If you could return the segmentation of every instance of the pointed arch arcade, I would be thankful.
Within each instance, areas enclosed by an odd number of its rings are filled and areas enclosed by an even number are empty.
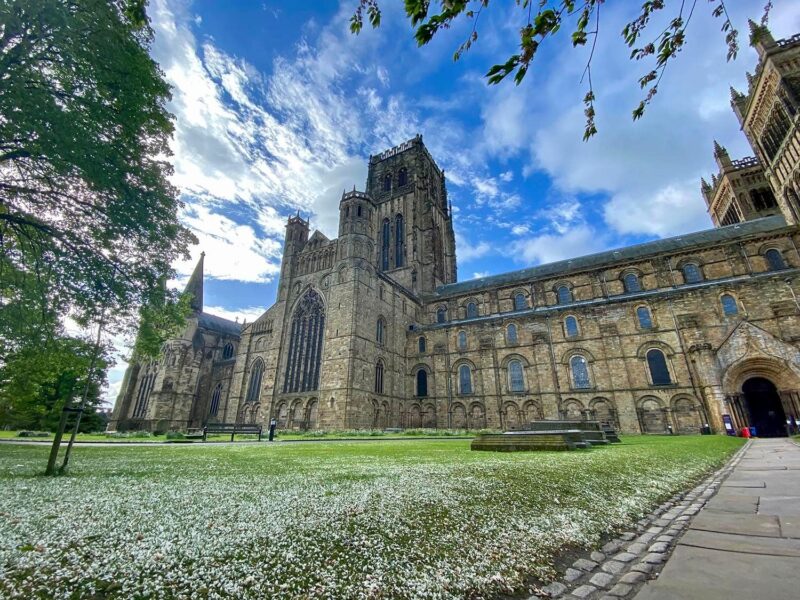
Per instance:
[[[300,299],[295,309],[290,328],[288,356],[283,389],[284,393],[304,392],[318,389],[325,320],[325,309],[321,294],[310,288]]]

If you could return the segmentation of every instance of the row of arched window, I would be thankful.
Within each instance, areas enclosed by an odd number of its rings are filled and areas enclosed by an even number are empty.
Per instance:
[[[407,169],[404,167],[399,169],[397,176],[396,187],[401,187],[405,186],[408,182],[408,174]],[[393,177],[392,173],[386,173],[383,177],[383,191],[390,191],[393,187]]]

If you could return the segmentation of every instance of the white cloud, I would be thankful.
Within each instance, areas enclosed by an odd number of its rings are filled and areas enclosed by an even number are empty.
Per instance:
[[[205,306],[204,312],[211,314],[233,321],[241,323],[246,322],[250,323],[256,320],[266,311],[265,307],[252,306],[232,309],[221,306]]]
[[[471,243],[463,237],[460,233],[456,232],[456,252],[460,264],[467,263],[475,259],[486,256],[492,249],[490,244],[485,241],[481,241],[475,244]]]
[[[530,227],[527,225],[514,225],[511,229],[511,233],[515,235],[524,235],[530,231]]]
[[[515,256],[519,256],[525,264],[533,264],[548,263],[593,253],[607,249],[607,237],[594,228],[585,224],[581,224],[562,232],[554,234],[545,234],[517,241],[513,244]]]

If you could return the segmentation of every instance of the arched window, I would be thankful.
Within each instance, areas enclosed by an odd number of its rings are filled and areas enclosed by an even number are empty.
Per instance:
[[[345,207],[345,216],[346,218],[349,217],[350,208],[349,205]]]
[[[766,251],[765,256],[768,265],[768,269],[772,271],[781,270],[786,268],[786,265],[782,255],[779,250],[775,249],[770,249]]]
[[[557,288],[557,300],[558,304],[570,304],[573,300],[572,293],[569,287],[565,285],[563,285]]]
[[[385,342],[385,331],[386,325],[384,320],[382,317],[377,320],[376,329],[376,340],[379,345],[383,345]]]
[[[580,355],[575,355],[570,360],[570,366],[572,374],[573,384],[574,388],[581,389],[587,389],[591,387],[588,366],[585,358]]]
[[[148,406],[149,398],[153,388],[156,376],[156,373],[150,373],[141,380],[137,397],[137,401],[132,416],[135,418],[140,418],[146,415]]]
[[[704,279],[697,264],[692,263],[688,263],[683,266],[682,272],[683,270],[684,282],[687,284],[699,283]]]
[[[374,391],[379,394],[383,394],[384,386],[384,363],[380,360],[376,363],[375,372],[375,380]]]
[[[515,344],[518,342],[517,327],[513,322],[507,326],[506,331],[506,340],[507,344]]]
[[[398,176],[398,187],[401,187],[407,184],[407,169],[402,167],[399,171]]]
[[[459,375],[459,395],[465,395],[472,394],[472,389],[471,372],[469,366],[465,364],[460,366],[458,371]]]
[[[577,337],[579,334],[578,324],[577,319],[573,316],[567,316],[564,321],[566,337]]]
[[[652,329],[653,325],[651,316],[650,312],[648,308],[644,306],[641,306],[636,309],[637,318],[639,323],[640,328],[645,329]]]
[[[664,353],[657,349],[652,349],[647,352],[646,357],[653,385],[668,385],[672,383],[670,374]]]
[[[289,332],[288,355],[283,389],[284,393],[309,391],[318,389],[322,347],[325,321],[324,305],[321,297],[315,290],[308,290],[298,303],[293,316]]]
[[[738,306],[737,302],[735,298],[729,294],[725,294],[721,296],[720,300],[724,316],[730,316],[738,314]]]
[[[264,362],[259,357],[251,366],[250,375],[245,402],[255,402],[259,400],[261,390],[261,386],[264,369]]]
[[[416,397],[425,397],[428,395],[427,372],[423,369],[418,369],[416,376]]]
[[[437,310],[437,323],[445,323],[447,319],[447,315],[446,308],[444,307],[439,307]]]
[[[398,268],[404,266],[405,246],[404,220],[402,215],[398,214],[395,220],[395,266]]]
[[[524,380],[522,363],[518,360],[511,360],[508,364],[509,390],[513,392],[519,392],[524,391]]]
[[[465,331],[459,331],[457,335],[457,344],[459,350],[466,350],[467,346],[467,337]]]
[[[383,182],[383,190],[386,191],[390,191],[391,189],[392,181],[392,177],[390,173],[386,173],[388,174],[384,175]]]
[[[223,360],[227,360],[233,357],[234,352],[234,348],[233,344],[229,342],[224,346],[222,356]]]
[[[478,309],[476,303],[472,302],[468,302],[466,309],[466,318],[470,319],[478,317]]]
[[[514,310],[525,310],[527,307],[526,299],[523,293],[517,293],[514,297]]]
[[[222,384],[218,383],[215,387],[212,394],[210,406],[209,411],[209,416],[216,417],[218,413],[221,395]]]
[[[389,270],[389,258],[390,244],[391,228],[389,218],[383,220],[382,231],[381,254],[381,267],[383,271]]]
[[[418,338],[418,350],[421,354],[422,353],[426,352],[426,337],[422,336]]]
[[[624,276],[623,281],[625,292],[629,293],[641,291],[641,287],[640,282],[638,276],[634,273],[629,273]]]
[[[362,207],[361,205],[357,205],[357,217],[361,217],[362,215]]]

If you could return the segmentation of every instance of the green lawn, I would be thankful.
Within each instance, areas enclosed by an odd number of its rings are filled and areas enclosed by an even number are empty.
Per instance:
[[[242,596],[260,598],[480,598],[522,590],[526,577],[551,578],[553,557],[564,547],[593,547],[604,537],[638,520],[643,513],[726,459],[743,441],[725,436],[627,438],[622,445],[577,452],[504,454],[471,452],[465,440],[197,446],[81,447],[73,453],[71,476],[54,479],[41,476],[48,448],[0,444],[0,597],[149,598]]]

